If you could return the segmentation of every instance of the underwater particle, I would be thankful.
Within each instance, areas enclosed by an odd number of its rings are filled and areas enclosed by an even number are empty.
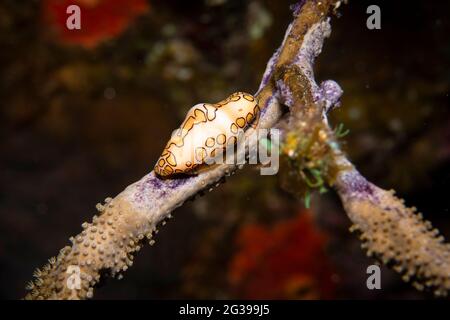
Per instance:
[[[177,69],[176,78],[179,80],[183,81],[187,81],[191,79],[193,75],[193,73],[191,69],[186,67],[182,67]]]
[[[166,37],[172,37],[176,35],[177,30],[177,26],[173,24],[169,23],[167,24],[165,24],[161,29],[161,34]]]
[[[348,109],[348,116],[353,120],[358,120],[361,116],[361,112],[359,107],[352,107]]]
[[[107,87],[104,91],[104,97],[109,100],[110,100],[114,99],[116,95],[116,91],[115,89],[111,87]]]

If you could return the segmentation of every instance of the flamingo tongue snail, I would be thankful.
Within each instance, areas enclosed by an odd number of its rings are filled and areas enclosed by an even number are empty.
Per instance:
[[[204,166],[208,159],[213,158],[224,150],[228,146],[233,146],[236,144],[238,135],[241,129],[244,131],[251,126],[255,126],[259,117],[260,111],[256,98],[248,93],[242,92],[237,92],[232,94],[227,98],[215,104],[201,103],[194,106],[188,111],[184,121],[179,128],[175,130],[154,167],[155,173],[162,177],[168,177],[177,174],[195,174]]]

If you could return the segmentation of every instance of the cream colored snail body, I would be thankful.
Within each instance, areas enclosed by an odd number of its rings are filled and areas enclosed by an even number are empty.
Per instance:
[[[238,134],[240,130],[245,130],[252,126],[256,125],[260,113],[260,109],[255,98],[250,94],[242,92],[234,93],[224,100],[215,104],[204,103],[193,106],[188,112],[185,119],[179,129],[176,130],[167,144],[157,162],[154,169],[159,176],[166,177],[176,174],[193,174],[197,172],[199,168],[205,165],[205,160],[214,157],[221,152],[227,147],[236,143]]]

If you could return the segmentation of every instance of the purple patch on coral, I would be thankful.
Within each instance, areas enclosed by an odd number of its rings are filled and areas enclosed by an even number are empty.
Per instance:
[[[142,180],[139,183],[135,197],[135,201],[140,202],[143,200],[144,195],[145,195],[151,190],[158,192],[160,196],[164,196],[166,192],[164,190],[163,181],[158,178],[154,173],[155,172],[151,172]]]
[[[166,186],[169,188],[174,189],[180,187],[184,185],[193,177],[180,176],[169,180],[167,180]]]
[[[158,197],[162,197],[167,196],[168,192],[183,186],[190,181],[194,177],[177,177],[169,179],[163,179],[159,177],[153,172],[151,172],[143,179],[138,183],[136,192],[134,198],[136,202],[142,202],[146,200],[146,196],[150,193],[154,193]]]
[[[374,194],[374,190],[373,187],[370,182],[369,182],[355,170],[345,174],[342,178],[343,182],[344,182],[345,188],[346,193],[356,193],[360,195],[368,196],[372,196]]]
[[[322,95],[326,101],[327,105],[327,109],[333,108],[333,106],[338,106],[339,101],[343,93],[343,91],[339,85],[339,84],[332,80],[327,80],[323,82],[322,82],[320,87]],[[329,111],[328,109],[327,112]]]
[[[284,83],[284,81],[280,79],[281,80],[277,80],[276,84],[278,89],[278,93],[281,99],[280,99],[282,103],[289,107],[292,107],[294,103],[294,99],[291,91],[288,86]]]

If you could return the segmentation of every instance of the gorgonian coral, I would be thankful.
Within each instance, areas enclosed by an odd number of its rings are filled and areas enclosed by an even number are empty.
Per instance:
[[[390,192],[378,188],[363,178],[340,149],[335,132],[328,124],[326,113],[332,110],[343,90],[333,81],[325,82],[320,86],[315,83],[313,68],[315,57],[320,53],[324,39],[329,35],[331,30],[328,17],[342,2],[335,0],[309,1],[300,2],[294,9],[294,21],[289,25],[281,46],[270,59],[256,95],[262,114],[257,128],[270,128],[278,124],[286,113],[283,104],[289,109],[285,135],[288,139],[286,143],[286,154],[298,167],[291,170],[321,169],[320,177],[338,192],[349,217],[355,225],[352,229],[360,231],[364,248],[383,262],[392,264],[395,270],[403,273],[405,280],[413,279],[417,288],[431,287],[437,295],[445,294],[450,288],[450,260],[449,247],[428,222],[424,221]],[[173,210],[198,194],[220,183],[224,177],[233,173],[238,167],[232,164],[223,164],[200,173],[196,176],[162,180],[152,172],[128,187],[113,199],[98,207],[100,214],[94,217],[91,223],[84,223],[82,232],[71,239],[71,245],[62,249],[57,257],[51,259],[49,264],[35,273],[36,279],[28,285],[30,291],[26,298],[35,299],[62,299],[73,298],[82,299],[92,297],[94,287],[102,275],[120,276],[132,264],[133,256],[140,248],[145,238],[151,238],[158,224],[170,217]],[[74,266],[80,268],[80,290],[70,288],[67,284]],[[245,144],[238,147],[238,156],[246,153]],[[244,133],[247,139],[253,134],[255,129],[251,128]],[[306,133],[306,148],[302,147],[302,132]]]

